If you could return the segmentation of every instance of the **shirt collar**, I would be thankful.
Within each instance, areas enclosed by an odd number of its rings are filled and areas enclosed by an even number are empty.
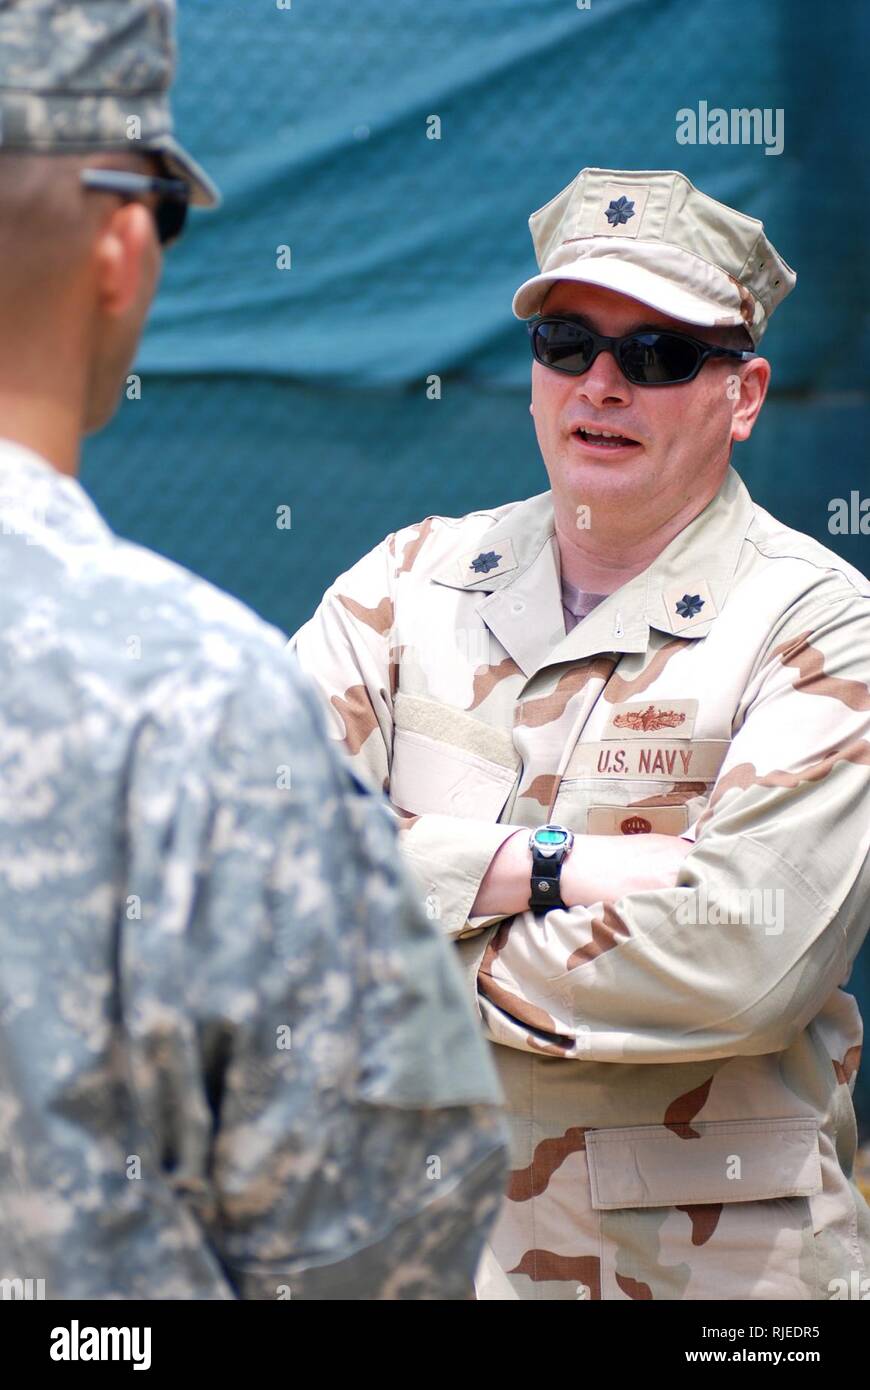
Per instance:
[[[670,542],[650,566],[607,597],[566,636],[565,632],[558,547],[555,536],[551,491],[521,501],[484,536],[474,550],[441,564],[431,576],[435,582],[483,595],[477,609],[486,624],[528,677],[549,663],[578,660],[601,652],[639,652],[647,650],[651,627],[682,640],[706,636],[724,604],[754,510],[752,499],[736,471],[730,465],[720,489],[707,506]]]

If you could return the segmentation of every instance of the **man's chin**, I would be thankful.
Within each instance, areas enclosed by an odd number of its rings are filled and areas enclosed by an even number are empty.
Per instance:
[[[629,448],[615,448],[609,456],[598,450],[593,451],[581,444],[575,445],[572,439],[560,452],[556,467],[548,469],[552,486],[572,492],[580,491],[606,494],[648,487],[654,468],[653,462],[644,447],[640,445]]]

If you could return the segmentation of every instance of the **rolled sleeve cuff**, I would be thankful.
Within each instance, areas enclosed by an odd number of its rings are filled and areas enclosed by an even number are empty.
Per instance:
[[[447,936],[453,939],[474,933],[502,918],[494,915],[469,917],[481,883],[494,856],[504,842],[520,830],[521,826],[462,819],[433,813],[420,815],[401,835],[402,850],[421,888],[428,917],[438,920]]]

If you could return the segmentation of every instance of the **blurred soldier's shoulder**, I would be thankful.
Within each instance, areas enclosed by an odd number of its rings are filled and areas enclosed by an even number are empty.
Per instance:
[[[0,440],[0,577],[6,597],[5,639],[18,662],[65,673],[95,693],[103,679],[130,698],[176,676],[197,684],[232,681],[265,657],[279,669],[281,682],[298,680],[294,664],[283,654],[285,636],[238,601],[164,556],[115,536],[79,482],[60,474],[28,450]]]

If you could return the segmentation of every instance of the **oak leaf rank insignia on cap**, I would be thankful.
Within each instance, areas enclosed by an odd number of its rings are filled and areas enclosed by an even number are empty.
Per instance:
[[[633,201],[622,195],[618,200],[611,200],[606,211],[607,220],[613,226],[625,223],[635,215]]]

